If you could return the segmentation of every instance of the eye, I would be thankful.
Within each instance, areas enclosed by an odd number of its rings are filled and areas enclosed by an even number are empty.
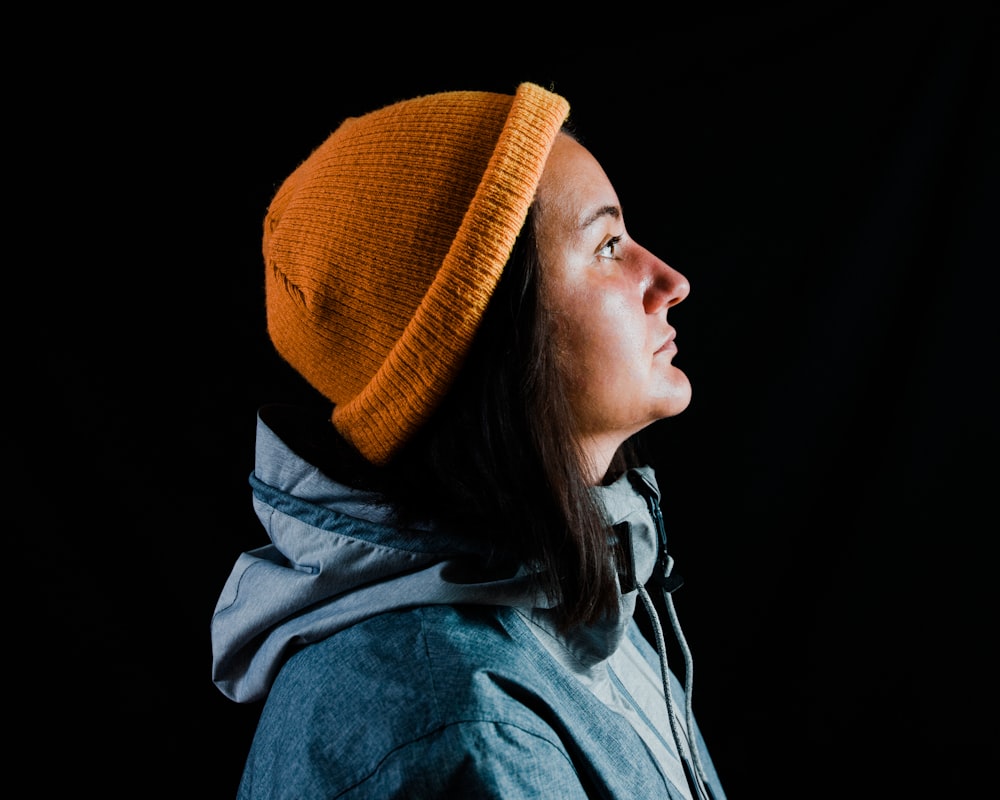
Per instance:
[[[597,251],[597,258],[616,260],[617,256],[617,248],[623,238],[620,236],[613,236]]]

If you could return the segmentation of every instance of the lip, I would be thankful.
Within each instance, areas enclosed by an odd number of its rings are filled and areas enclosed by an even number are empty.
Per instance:
[[[663,344],[654,352],[654,355],[658,355],[666,353],[670,353],[672,354],[677,352],[677,347],[675,343],[676,331],[672,329]]]

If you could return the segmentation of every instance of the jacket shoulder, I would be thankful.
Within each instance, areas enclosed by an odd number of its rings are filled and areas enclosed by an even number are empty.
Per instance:
[[[392,797],[396,791],[423,797],[448,792],[487,797],[520,797],[566,785],[559,796],[574,797],[580,786],[572,760],[553,724],[557,716],[547,710],[552,681],[565,681],[511,609],[439,605],[382,614],[300,649],[282,668],[265,703],[244,775],[240,797],[275,797],[277,787],[294,788],[297,797],[377,796]]]

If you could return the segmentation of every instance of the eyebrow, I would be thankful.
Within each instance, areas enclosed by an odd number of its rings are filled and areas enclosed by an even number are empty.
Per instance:
[[[609,216],[617,220],[621,218],[621,210],[618,206],[612,205],[606,205],[599,208],[587,217],[583,219],[579,227],[581,231],[591,225],[599,219],[605,216]]]

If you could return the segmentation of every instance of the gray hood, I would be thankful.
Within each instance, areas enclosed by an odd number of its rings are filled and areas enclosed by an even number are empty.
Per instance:
[[[259,416],[254,471],[251,479],[254,507],[271,543],[239,556],[221,593],[211,623],[213,679],[225,696],[242,703],[263,699],[283,662],[297,649],[385,611],[432,604],[480,604],[521,608],[541,623],[550,615],[545,598],[535,593],[526,574],[491,574],[486,554],[476,537],[448,535],[432,528],[400,529],[391,523],[390,510],[378,496],[355,490],[334,481],[294,453]],[[629,521],[639,582],[646,581],[657,557],[657,538],[647,504],[624,477],[611,485],[594,489],[613,523]],[[581,632],[566,643],[581,663],[592,664],[610,655],[620,642],[635,607],[636,592],[623,595],[619,617]],[[659,499],[651,468],[634,470]]]

